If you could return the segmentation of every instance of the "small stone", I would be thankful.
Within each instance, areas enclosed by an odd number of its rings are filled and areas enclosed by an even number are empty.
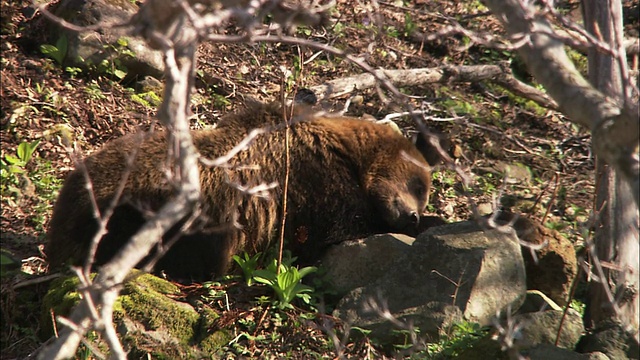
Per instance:
[[[447,203],[442,209],[443,213],[448,216],[452,216],[454,213],[454,208],[452,204],[451,203]]]
[[[493,205],[490,203],[482,203],[477,205],[477,209],[480,215],[480,216],[484,216],[493,213]]]
[[[28,59],[23,61],[23,64],[25,68],[33,70],[40,70],[42,67],[42,65],[37,61],[30,59]]]

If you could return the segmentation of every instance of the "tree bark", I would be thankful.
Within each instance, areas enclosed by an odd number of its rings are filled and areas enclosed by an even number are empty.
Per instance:
[[[599,157],[596,159],[596,192],[595,211],[599,216],[594,240],[596,257],[593,261],[615,264],[614,268],[603,267],[604,280],[598,281],[591,281],[589,285],[589,299],[586,316],[587,326],[593,327],[607,320],[613,320],[637,335],[639,313],[638,284],[638,258],[639,254],[638,239],[638,212],[631,189],[615,170]],[[615,99],[624,100],[624,85],[621,75],[620,64],[612,56],[601,53],[592,48],[588,52],[589,79],[592,85],[606,95]],[[616,16],[622,19],[622,7],[619,0],[601,0],[597,1],[583,1],[583,12],[585,27],[592,34],[598,34],[605,43],[616,44],[615,33],[623,31],[621,23],[617,27],[611,19]],[[611,303],[610,295],[614,296],[615,306]]]

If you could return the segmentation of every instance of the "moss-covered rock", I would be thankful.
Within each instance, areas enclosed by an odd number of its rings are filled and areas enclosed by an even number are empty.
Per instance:
[[[217,351],[231,339],[230,334],[223,330],[212,332],[208,331],[219,314],[209,308],[204,307],[198,310],[189,304],[175,299],[179,297],[181,291],[176,285],[152,275],[135,272],[135,276],[125,284],[120,296],[114,305],[114,321],[121,340],[130,358],[139,358],[148,354],[157,359],[171,359],[183,357],[192,358],[208,357]],[[81,297],[77,290],[78,280],[74,276],[54,281],[43,302],[43,320],[50,319],[52,310],[57,315],[66,316]],[[45,335],[50,336],[50,329]]]
[[[54,329],[52,321],[52,316],[65,316],[69,314],[73,306],[81,299],[81,295],[77,290],[79,283],[79,279],[74,276],[55,279],[51,284],[47,293],[43,298],[42,307],[41,324],[40,335],[44,338],[48,338],[54,334]]]
[[[112,75],[120,80],[127,75],[127,80],[149,75],[160,79],[163,74],[164,64],[161,53],[148,47],[145,41],[139,37],[131,36],[127,29],[114,25],[124,23],[140,10],[135,1],[123,0],[61,0],[49,9],[53,14],[70,23],[80,26],[88,26],[101,25],[99,30],[88,30],[80,33],[64,28],[44,17],[36,17],[28,23],[28,30],[30,41],[35,44],[42,45],[51,45],[55,44],[57,56],[51,56],[64,67],[71,66],[79,67],[94,73]]]

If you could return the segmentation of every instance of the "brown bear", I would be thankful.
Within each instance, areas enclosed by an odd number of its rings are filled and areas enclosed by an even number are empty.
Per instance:
[[[313,263],[330,244],[383,232],[414,232],[427,203],[430,186],[430,168],[413,144],[388,126],[346,117],[325,117],[298,113],[296,121],[289,129],[290,162],[285,235],[289,250],[304,264]],[[254,104],[245,110],[224,119],[216,129],[192,131],[194,144],[204,158],[213,159],[222,156],[239,143],[253,126],[278,124],[230,160],[228,166],[212,168],[200,165],[202,225],[184,234],[178,225],[165,237],[165,241],[175,235],[180,238],[157,263],[155,269],[179,280],[202,280],[225,274],[229,269],[232,255],[244,251],[251,253],[264,250],[277,238],[282,216],[282,186],[285,175],[284,130],[282,123],[282,109],[272,105]],[[97,265],[107,262],[144,223],[148,215],[170,201],[173,191],[165,176],[166,140],[163,131],[144,136],[129,135],[109,143],[84,161],[98,206],[102,213],[113,200],[126,168],[126,157],[135,154],[123,191],[98,247],[95,260]],[[57,200],[49,228],[46,251],[52,270],[67,264],[83,264],[88,254],[88,248],[98,228],[83,172],[76,170],[69,174]],[[267,199],[251,196],[239,190],[260,183],[278,183]]]

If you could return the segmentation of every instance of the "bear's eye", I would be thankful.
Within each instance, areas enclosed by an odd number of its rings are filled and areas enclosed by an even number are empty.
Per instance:
[[[419,198],[421,198],[425,196],[426,192],[426,186],[420,179],[416,178],[412,178],[408,186],[411,192],[417,196]]]

